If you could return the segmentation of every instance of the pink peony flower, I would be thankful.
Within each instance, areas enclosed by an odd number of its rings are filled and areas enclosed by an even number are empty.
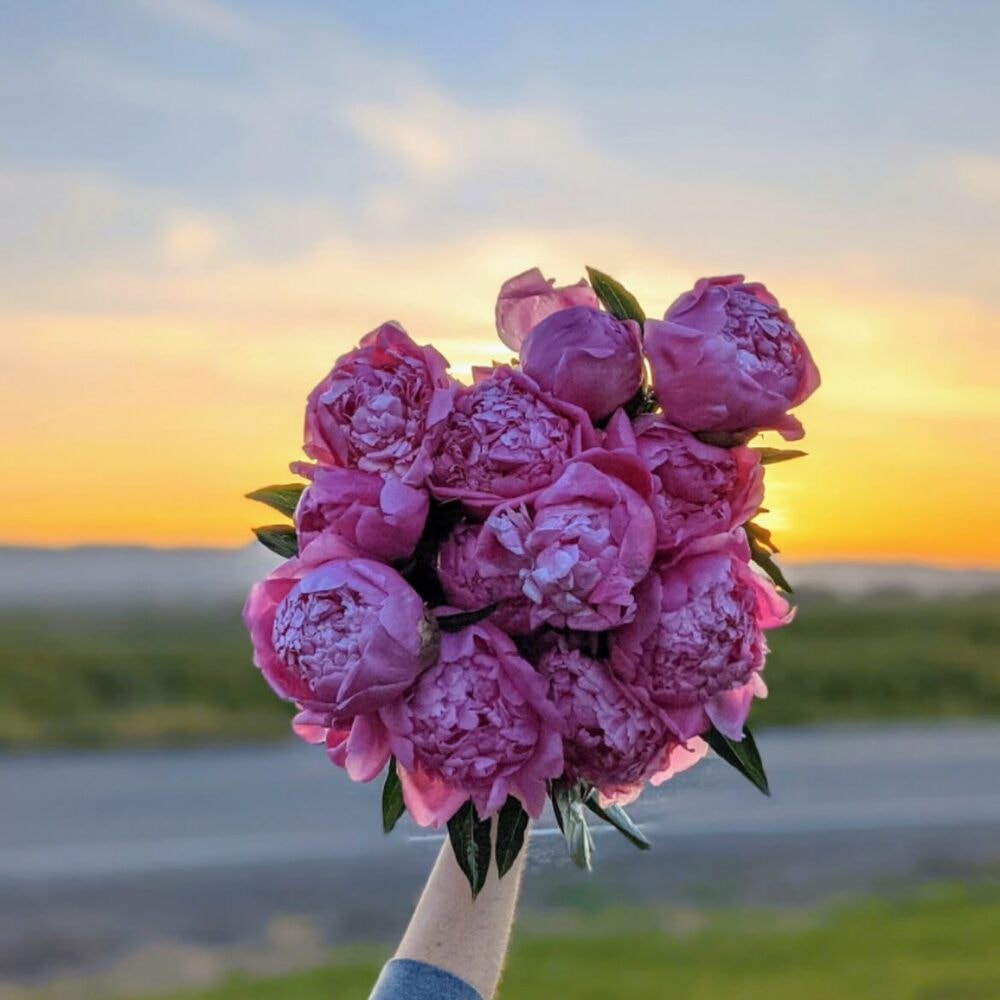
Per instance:
[[[391,562],[407,558],[413,551],[423,531],[429,509],[429,498],[425,492],[410,486],[395,478],[384,479],[377,474],[332,467],[318,467],[310,471],[311,484],[304,490],[295,512],[295,523],[300,547],[304,547],[321,534],[332,533],[341,536],[360,553],[381,561]]]
[[[465,801],[471,798],[481,818],[494,814],[511,794],[518,798],[530,815],[537,817],[544,807],[547,779],[558,777],[563,769],[560,718],[546,696],[546,683],[519,654],[510,637],[486,621],[454,633],[442,633],[438,663],[424,673],[405,697],[383,710],[408,810],[418,825],[441,827]]]
[[[537,267],[505,281],[501,288],[496,305],[496,325],[499,336],[503,343],[513,351],[519,351],[525,337],[531,329],[548,316],[558,311],[575,306],[598,307],[599,301],[592,288],[583,280],[574,285],[554,289],[554,280],[545,278]]]
[[[759,509],[763,499],[763,471],[758,453],[747,447],[722,448],[703,443],[688,431],[670,424],[658,415],[642,414],[632,424],[622,410],[618,411],[609,424],[604,446],[635,451],[644,460],[654,477],[655,491],[650,502],[656,522],[659,552],[675,552],[691,539],[725,533],[747,522]]]
[[[740,432],[774,429],[790,440],[803,435],[802,423],[786,412],[804,401],[819,385],[820,375],[806,345],[788,315],[762,284],[744,282],[742,275],[701,279],[669,308],[663,321],[646,321],[645,350],[652,368],[655,392],[667,420],[691,431]]]
[[[356,349],[340,357],[329,374],[308,396],[305,421],[305,452],[319,463],[397,477],[412,485],[420,485],[428,470],[428,461],[419,447],[427,429],[445,416],[449,408],[453,384],[447,373],[447,362],[433,347],[418,347],[399,325],[389,322],[366,335]]]
[[[432,462],[429,483],[432,493],[440,499],[459,499],[473,512],[484,516],[502,500],[520,496],[550,484],[570,458],[596,442],[595,433],[585,412],[542,392],[531,378],[504,365],[481,376],[475,385],[457,390],[451,412],[432,430],[426,446]]]
[[[533,628],[543,625],[587,631],[605,631],[632,619],[636,611],[633,589],[649,570],[655,549],[656,528],[648,500],[652,494],[652,480],[638,456],[594,448],[568,464],[554,484],[531,498],[499,507],[489,517],[478,546],[484,565],[504,574],[518,567],[522,592],[532,603],[529,619]]]
[[[343,541],[335,536],[320,536],[297,558],[289,560],[251,589],[242,613],[254,648],[254,661],[276,693],[328,718],[328,727],[336,720],[373,712],[402,693],[434,657],[437,635],[420,597],[393,569],[381,563],[356,556]]]
[[[518,560],[513,560],[508,564],[484,562],[479,555],[478,544],[483,528],[482,524],[466,522],[456,526],[440,547],[438,561],[438,577],[449,604],[464,610],[475,610],[494,604],[498,606],[488,619],[509,635],[523,635],[532,631],[529,617],[531,602],[522,594]]]
[[[787,603],[748,565],[749,551],[744,535],[735,533],[694,542],[677,560],[656,566],[637,593],[639,610],[633,621],[611,636],[611,662],[617,674],[662,709],[665,718],[682,741],[703,733],[713,725],[732,739],[740,739],[753,695],[764,696],[767,690],[758,674],[764,665],[766,646],[763,630],[785,624],[793,617]]]
[[[556,397],[582,407],[594,421],[602,420],[633,397],[642,384],[643,359],[639,325],[632,321],[621,321],[605,312],[583,305],[554,312],[532,329],[522,344],[520,358],[523,371]]]
[[[657,784],[698,761],[707,750],[701,740],[692,740],[688,748],[681,745],[660,714],[613,674],[606,664],[584,652],[579,641],[560,634],[539,657],[538,670],[550,683],[550,696],[557,708],[565,726],[563,743],[566,775],[572,780],[581,779],[598,788],[601,804],[627,804],[638,796],[648,779]]]
[[[293,731],[306,742],[325,745],[328,758],[346,771],[351,780],[359,782],[371,781],[383,770],[391,755],[389,734],[378,713],[367,715],[359,715],[348,721],[335,722],[330,713],[301,707],[293,722]]]

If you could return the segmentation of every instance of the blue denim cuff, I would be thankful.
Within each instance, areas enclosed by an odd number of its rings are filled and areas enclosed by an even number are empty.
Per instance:
[[[385,965],[368,1000],[483,1000],[480,994],[460,978],[435,966],[409,959],[393,959]]]

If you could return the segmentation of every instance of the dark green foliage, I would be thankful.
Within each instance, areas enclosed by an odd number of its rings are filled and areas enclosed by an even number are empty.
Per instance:
[[[755,741],[749,728],[744,729],[742,741],[732,740],[713,728],[703,737],[715,753],[734,768],[766,795],[771,795],[764,767]]]
[[[401,783],[396,768],[395,758],[391,758],[386,773],[382,794],[382,813],[383,829],[386,834],[391,833],[396,824],[405,812],[405,807]]]
[[[485,884],[491,859],[491,832],[489,820],[480,820],[473,803],[469,800],[452,817],[448,823],[448,833],[457,863],[468,881],[473,897],[477,896]]]

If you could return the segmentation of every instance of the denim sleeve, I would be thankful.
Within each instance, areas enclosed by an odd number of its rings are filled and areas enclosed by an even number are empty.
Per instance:
[[[385,965],[368,1000],[483,1000],[480,994],[460,978],[435,966],[410,959],[393,959]]]

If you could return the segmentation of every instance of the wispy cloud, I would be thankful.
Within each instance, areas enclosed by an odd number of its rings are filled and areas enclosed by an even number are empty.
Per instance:
[[[975,152],[965,152],[949,155],[941,159],[934,165],[933,172],[948,190],[995,207],[1000,207],[1000,155]]]
[[[566,182],[598,176],[611,177],[628,169],[624,161],[589,138],[571,113],[558,108],[512,106],[496,108],[475,107],[461,102],[440,89],[425,86],[418,91],[408,88],[389,101],[377,102],[363,101],[351,102],[334,113],[375,150],[390,155],[422,178],[443,181],[458,173],[479,170],[527,170]]]
[[[256,46],[266,38],[267,33],[262,24],[241,14],[231,7],[212,0],[129,0],[128,7],[137,8],[152,17],[173,26],[225,44],[246,47]]]

